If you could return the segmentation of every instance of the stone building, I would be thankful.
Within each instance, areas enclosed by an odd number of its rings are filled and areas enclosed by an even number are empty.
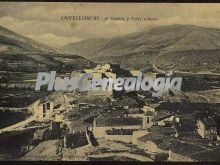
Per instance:
[[[87,137],[86,132],[84,132],[78,131],[80,132],[68,133],[63,137],[63,147],[66,148],[72,148],[72,149],[87,145],[89,145],[88,138],[87,139],[86,135]]]
[[[132,129],[114,129],[114,128],[110,130],[107,130],[105,136],[105,140],[114,141],[118,141],[126,143],[132,143],[133,133],[136,130]]]
[[[142,128],[142,118],[123,117],[121,117],[116,118],[107,117],[100,116],[96,118],[95,117],[93,124],[93,132],[95,137],[98,138],[104,138],[107,130],[118,129],[126,129],[137,130]]]
[[[51,117],[53,112],[53,102],[49,101],[44,103],[43,103],[34,108],[34,114],[38,116],[38,119],[46,119]]]
[[[151,153],[158,153],[162,152],[167,153],[169,149],[169,143],[171,139],[170,136],[169,136],[162,134],[154,132],[155,133],[149,133],[137,139],[137,145],[138,147],[143,149]]]
[[[197,121],[197,128],[198,128],[197,130],[199,134],[202,138],[206,138],[212,140],[216,140],[217,138],[217,125],[215,121],[211,118],[199,118]]]

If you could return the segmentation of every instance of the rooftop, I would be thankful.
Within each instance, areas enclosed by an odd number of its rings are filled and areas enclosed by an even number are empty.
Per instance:
[[[158,113],[154,115],[154,117],[153,121],[159,121],[167,118],[172,116],[173,115],[166,111],[161,111],[159,112]]]
[[[203,152],[194,153],[194,154],[189,157],[191,157],[196,160],[203,162],[211,161],[212,162],[219,162],[220,160],[219,151],[220,153],[220,148],[216,148],[212,150],[207,150]]]
[[[170,149],[174,152],[178,154],[184,155],[190,157],[191,157],[192,154],[203,151],[205,149],[197,145],[192,143],[188,143],[175,140],[171,140],[170,143]]]
[[[175,129],[170,127],[155,126],[153,126],[147,130],[153,133],[170,134],[174,134],[175,133]]]
[[[151,141],[155,143],[157,146],[159,148],[163,150],[168,150],[169,148],[169,144],[172,139],[173,138],[167,135],[162,134],[154,132],[155,133],[150,133],[143,136],[137,139],[143,142]]]
[[[184,123],[180,125],[176,125],[175,127],[178,133],[189,132],[194,132],[196,129],[196,125],[190,124],[192,123],[188,123],[186,124]]]
[[[111,129],[113,130],[108,130],[107,129],[106,134],[111,135],[133,135],[133,132],[136,130],[132,129]]]
[[[148,116],[152,116],[156,113],[152,112],[144,112],[144,115]]]
[[[113,126],[137,126],[142,125],[142,118],[125,117],[116,118],[106,117],[99,117],[97,118],[96,119],[96,126],[98,127]]]
[[[214,119],[210,118],[202,118],[200,119],[203,124],[207,127],[217,126],[216,125],[216,123]]]

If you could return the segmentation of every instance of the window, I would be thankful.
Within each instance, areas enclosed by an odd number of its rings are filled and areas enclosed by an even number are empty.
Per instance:
[[[150,118],[148,116],[147,118],[147,124],[151,123],[150,122]]]
[[[46,106],[47,105],[43,104],[43,113],[46,113]]]
[[[50,111],[50,102],[46,104],[48,105],[46,106],[48,111],[49,109]]]

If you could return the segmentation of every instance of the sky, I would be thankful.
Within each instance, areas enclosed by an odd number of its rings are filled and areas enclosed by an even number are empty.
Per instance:
[[[44,2],[0,2],[0,25],[9,29],[17,33],[56,48],[60,48],[66,44],[78,42],[90,38],[111,38],[124,35],[143,30],[156,26],[161,26],[173,24],[189,24],[207,27],[220,28],[220,4],[179,4],[175,4],[163,3],[155,4],[151,3],[147,4],[139,3],[126,4],[114,3],[80,3],[58,2],[54,3]],[[61,20],[61,16],[99,16],[98,20],[93,21]],[[129,21],[111,20],[105,20],[106,17],[112,18],[123,17],[125,18],[138,17],[143,19],[140,21],[133,21],[129,19]],[[155,18],[158,20],[150,21],[142,21],[145,17]]]

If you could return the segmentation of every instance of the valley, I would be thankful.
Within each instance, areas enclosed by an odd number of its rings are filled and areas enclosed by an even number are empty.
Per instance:
[[[214,153],[219,150],[219,120],[218,116],[220,112],[220,64],[220,30],[186,25],[172,25],[158,27],[112,39],[90,39],[64,46],[62,50],[52,48],[17,34],[2,27],[0,29],[0,113],[1,118],[0,127],[1,131],[0,142],[0,160],[7,160],[123,160],[150,161],[164,160],[176,161],[172,155],[179,153],[186,161],[190,157],[194,162],[206,159],[198,151],[202,148],[204,153],[212,160],[219,160],[218,156],[208,153]],[[57,70],[57,76],[64,77],[90,72],[96,77],[120,76],[125,77],[135,76],[140,71],[147,76],[155,78],[160,77],[183,77],[181,91],[175,92],[169,91],[158,97],[152,97],[153,90],[147,91],[122,91],[118,92],[112,91],[96,93],[92,91],[87,92],[73,91],[53,91],[49,92],[44,89],[36,92],[34,89],[38,72],[48,72]],[[209,137],[202,137],[196,121],[201,117],[205,116],[216,121],[213,127],[217,130]],[[195,153],[190,154],[189,149],[195,149]],[[182,145],[183,151],[179,151],[178,145]],[[52,146],[47,149],[46,145]],[[13,140],[12,144],[7,142]]]

